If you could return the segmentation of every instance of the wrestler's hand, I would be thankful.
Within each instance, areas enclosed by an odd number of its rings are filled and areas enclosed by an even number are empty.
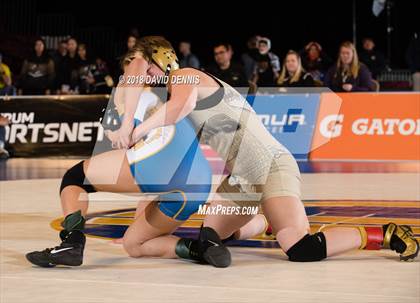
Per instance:
[[[130,146],[131,136],[133,129],[133,124],[125,124],[123,123],[119,129],[115,131],[111,131],[109,130],[105,132],[106,135],[111,142],[113,148],[122,149],[128,149]]]
[[[353,87],[352,84],[346,83],[347,84],[343,84],[342,87],[344,91],[351,91]]]
[[[143,128],[139,124],[134,130],[131,136],[131,140],[129,146],[130,147],[134,146],[135,144],[144,138],[144,137],[148,134],[144,133]]]
[[[115,143],[117,139],[117,135],[116,131],[106,130],[104,132],[106,136],[111,142],[112,146],[114,141]]]

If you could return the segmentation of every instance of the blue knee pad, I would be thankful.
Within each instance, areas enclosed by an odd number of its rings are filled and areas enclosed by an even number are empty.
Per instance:
[[[184,221],[186,220],[199,209],[199,206],[204,204],[207,200],[211,188],[211,184],[195,185],[194,187],[194,191],[189,192],[179,191],[175,191],[170,193],[159,195],[159,209],[167,216],[180,221]]]

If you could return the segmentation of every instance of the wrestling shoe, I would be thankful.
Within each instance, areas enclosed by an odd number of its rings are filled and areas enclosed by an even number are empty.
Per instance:
[[[63,229],[60,233],[60,237],[62,241],[60,245],[53,248],[48,248],[42,251],[37,251],[31,252],[26,255],[27,260],[33,264],[42,267],[55,267],[56,265],[79,266],[83,263],[83,253],[86,240],[85,235],[80,231],[74,230],[76,231],[69,232]]]
[[[182,238],[178,241],[175,250],[176,253],[180,258],[194,260],[202,264],[208,264],[221,268],[229,266],[231,263],[231,256],[229,251],[220,239],[217,233],[212,228],[206,227],[201,227],[198,239]]]
[[[218,235],[215,230],[209,227],[202,227],[200,231],[198,242],[198,247],[201,254],[203,260],[207,263],[216,267],[228,267],[231,263],[231,254]]]
[[[417,256],[419,252],[419,243],[414,237],[412,230],[409,226],[405,225],[397,225],[393,223],[388,224],[383,226],[384,236],[383,248],[389,248],[395,251],[400,254],[400,261],[413,261]]]

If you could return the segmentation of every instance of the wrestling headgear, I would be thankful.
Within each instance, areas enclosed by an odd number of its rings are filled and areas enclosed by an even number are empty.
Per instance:
[[[136,53],[140,53],[149,63],[151,62],[155,63],[167,76],[171,72],[179,68],[179,64],[178,59],[174,50],[172,46],[164,37],[160,36],[147,36],[141,38],[137,41],[135,46],[125,55],[122,61],[122,65],[123,67],[129,64],[135,57]]]
[[[153,63],[160,67],[163,72],[167,75],[172,71],[179,69],[179,62],[175,52],[172,48],[168,48],[160,46],[153,46],[152,59]]]

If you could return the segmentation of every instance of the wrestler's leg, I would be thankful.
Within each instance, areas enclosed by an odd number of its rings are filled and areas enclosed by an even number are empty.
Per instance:
[[[417,256],[419,250],[419,246],[413,235],[409,227],[388,224],[382,227],[334,227],[325,229],[312,235],[309,234],[309,223],[302,203],[298,198],[290,196],[267,198],[262,204],[263,211],[272,227],[273,231],[281,247],[286,253],[291,261],[318,261],[330,256],[336,255],[354,249],[367,247],[371,249],[381,249],[383,245],[387,246],[401,254],[400,259],[405,261],[412,260]]]
[[[203,226],[211,227],[217,232],[221,239],[233,238],[238,239],[245,239],[258,232],[261,228],[260,223],[261,216],[249,215],[234,215],[236,214],[229,215],[211,214],[205,216]],[[219,206],[226,207],[233,206],[233,207],[249,205],[259,205],[254,201],[253,203],[249,201],[239,201],[241,197],[240,191],[238,186],[231,185],[229,182],[229,177],[226,177],[220,184],[216,191],[223,197],[223,200],[211,201],[208,206],[211,209]],[[237,201],[236,203],[225,199],[231,199]],[[263,224],[265,225],[265,219]]]
[[[78,266],[82,264],[86,238],[83,232],[85,221],[84,215],[86,214],[88,207],[87,193],[98,190],[116,192],[125,192],[138,193],[139,189],[130,173],[127,161],[125,157],[125,151],[121,150],[115,150],[93,157],[85,162],[81,162],[67,171],[63,178],[60,190],[61,201],[65,218],[62,224],[64,229],[60,232],[61,244],[54,249],[47,249],[43,251],[35,251],[27,254],[26,258],[33,264],[44,267],[50,267],[58,265],[63,265]]]
[[[176,258],[175,248],[179,238],[172,235],[171,234],[176,228],[182,225],[183,221],[179,221],[169,217],[159,210],[157,201],[153,201],[147,205],[131,225],[126,232],[123,239],[123,246],[127,253],[132,257],[141,257],[148,256],[170,258]]]
[[[63,178],[63,181],[60,196],[64,216],[75,212],[81,210],[83,216],[87,213],[88,203],[87,191],[90,185],[92,191],[122,192],[123,193],[139,193],[140,191],[133,178],[126,158],[126,154],[125,150],[112,150],[83,161],[83,171],[78,167],[76,170],[75,167],[69,169]],[[66,181],[66,177],[72,180]],[[88,183],[88,187],[82,185]],[[81,184],[76,185],[77,182]]]
[[[138,202],[134,217],[134,220],[136,220],[142,213],[149,204],[153,202],[151,201],[141,201],[139,202]],[[113,243],[116,244],[123,244],[123,237],[119,238],[117,238],[112,240]]]
[[[133,257],[141,257],[148,256],[170,258],[178,258],[189,259],[212,265],[216,267],[225,267],[229,265],[231,261],[229,252],[213,229],[204,226],[200,231],[198,239],[179,238],[170,234],[185,221],[189,216],[197,211],[198,207],[204,203],[210,189],[211,185],[203,185],[195,197],[200,197],[199,200],[189,200],[189,194],[181,191],[164,194],[159,197],[159,202],[153,201],[147,205],[145,209],[128,229],[125,234],[123,240],[124,247],[128,254]]]
[[[189,199],[190,195],[181,191],[174,191],[161,194],[156,200],[149,203],[125,232],[123,240],[123,245],[128,254],[133,257],[153,256],[155,257],[176,258],[176,252],[175,248],[179,238],[169,235],[179,226],[192,214],[197,211],[199,205],[203,204],[208,195],[211,185],[203,185],[199,200],[195,200]]]

